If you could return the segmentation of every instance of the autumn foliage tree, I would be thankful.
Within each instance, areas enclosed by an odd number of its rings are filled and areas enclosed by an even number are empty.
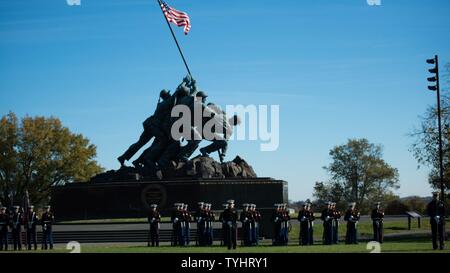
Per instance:
[[[356,202],[360,210],[366,211],[371,208],[373,202],[392,199],[393,194],[392,190],[399,188],[398,176],[398,171],[383,160],[382,155],[382,147],[371,143],[366,139],[350,139],[346,144],[334,147],[329,153],[331,157],[332,161],[329,166],[324,167],[328,172],[331,178],[329,182],[317,182],[314,188],[314,197],[319,201],[333,201],[345,206],[347,202]]]
[[[32,204],[42,204],[48,202],[52,186],[79,181],[85,181],[102,170],[95,160],[96,154],[96,147],[80,134],[75,134],[61,124],[58,118],[32,117],[26,116],[20,120],[11,112],[0,119],[0,202],[4,205],[21,204],[27,190]]]

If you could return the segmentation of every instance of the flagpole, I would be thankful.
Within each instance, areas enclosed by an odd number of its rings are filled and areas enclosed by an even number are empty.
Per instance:
[[[157,1],[165,19],[176,44],[183,61],[185,66],[187,70],[189,75],[190,75],[192,79],[192,76],[190,70],[186,61],[183,53],[177,39],[173,30],[170,24],[170,23],[165,15],[163,10],[162,9],[161,4],[162,6],[161,0],[157,0]]]

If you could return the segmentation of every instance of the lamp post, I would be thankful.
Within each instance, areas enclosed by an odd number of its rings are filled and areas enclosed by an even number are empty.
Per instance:
[[[439,74],[439,68],[438,57],[437,55],[432,59],[428,59],[426,63],[435,65],[436,66],[428,71],[434,76],[427,78],[430,83],[434,83],[434,85],[428,86],[428,89],[432,91],[436,91],[437,97],[437,107],[438,123],[439,145],[439,170],[440,180],[441,198],[445,205],[445,190],[443,169],[443,152],[442,137],[441,114],[440,97]]]

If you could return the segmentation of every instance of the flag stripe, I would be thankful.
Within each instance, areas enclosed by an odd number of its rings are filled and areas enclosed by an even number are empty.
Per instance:
[[[183,26],[184,28],[184,33],[187,35],[191,28],[190,19],[187,13],[174,9],[166,4],[164,1],[161,1],[161,8],[168,22],[174,23],[176,25],[180,27]]]

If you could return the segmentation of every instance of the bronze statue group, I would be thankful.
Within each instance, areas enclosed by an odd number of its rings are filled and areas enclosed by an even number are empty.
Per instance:
[[[159,100],[153,115],[146,119],[143,123],[143,131],[137,142],[131,145],[118,159],[122,167],[128,161],[145,145],[153,140],[151,146],[142,152],[140,156],[132,162],[135,168],[142,171],[146,175],[162,178],[162,170],[170,166],[171,162],[188,161],[191,156],[199,146],[202,140],[207,140],[212,143],[200,149],[201,156],[207,156],[217,151],[222,163],[226,155],[228,145],[228,141],[232,134],[234,126],[240,124],[240,120],[236,114],[230,117],[219,106],[212,103],[206,103],[207,96],[205,92],[197,89],[196,81],[188,75],[183,79],[182,83],[178,86],[173,94],[166,90],[160,92]],[[177,137],[172,134],[172,126],[182,118],[191,122],[189,128],[179,127],[186,130],[182,132],[177,131],[177,135],[181,133],[182,137]],[[179,109],[189,109],[190,116],[172,117],[172,110],[179,105]],[[210,133],[198,128],[204,128],[207,123],[210,125]],[[182,139],[186,140],[187,144],[182,146]],[[201,113],[200,117],[195,116],[196,111]]]
[[[6,207],[0,207],[0,251],[7,251],[9,247],[9,241],[12,241],[14,251],[18,250],[22,250],[22,244],[25,243],[26,249],[31,250],[37,250],[37,227],[39,224],[42,228],[42,236],[41,249],[45,250],[49,249],[53,249],[53,243],[52,226],[54,222],[54,216],[50,209],[50,206],[46,206],[44,211],[40,217],[37,212],[34,211],[34,206],[29,205],[26,212],[21,210],[20,206],[14,206],[10,213],[6,211]],[[22,242],[23,231],[25,231],[26,241],[27,242]]]

